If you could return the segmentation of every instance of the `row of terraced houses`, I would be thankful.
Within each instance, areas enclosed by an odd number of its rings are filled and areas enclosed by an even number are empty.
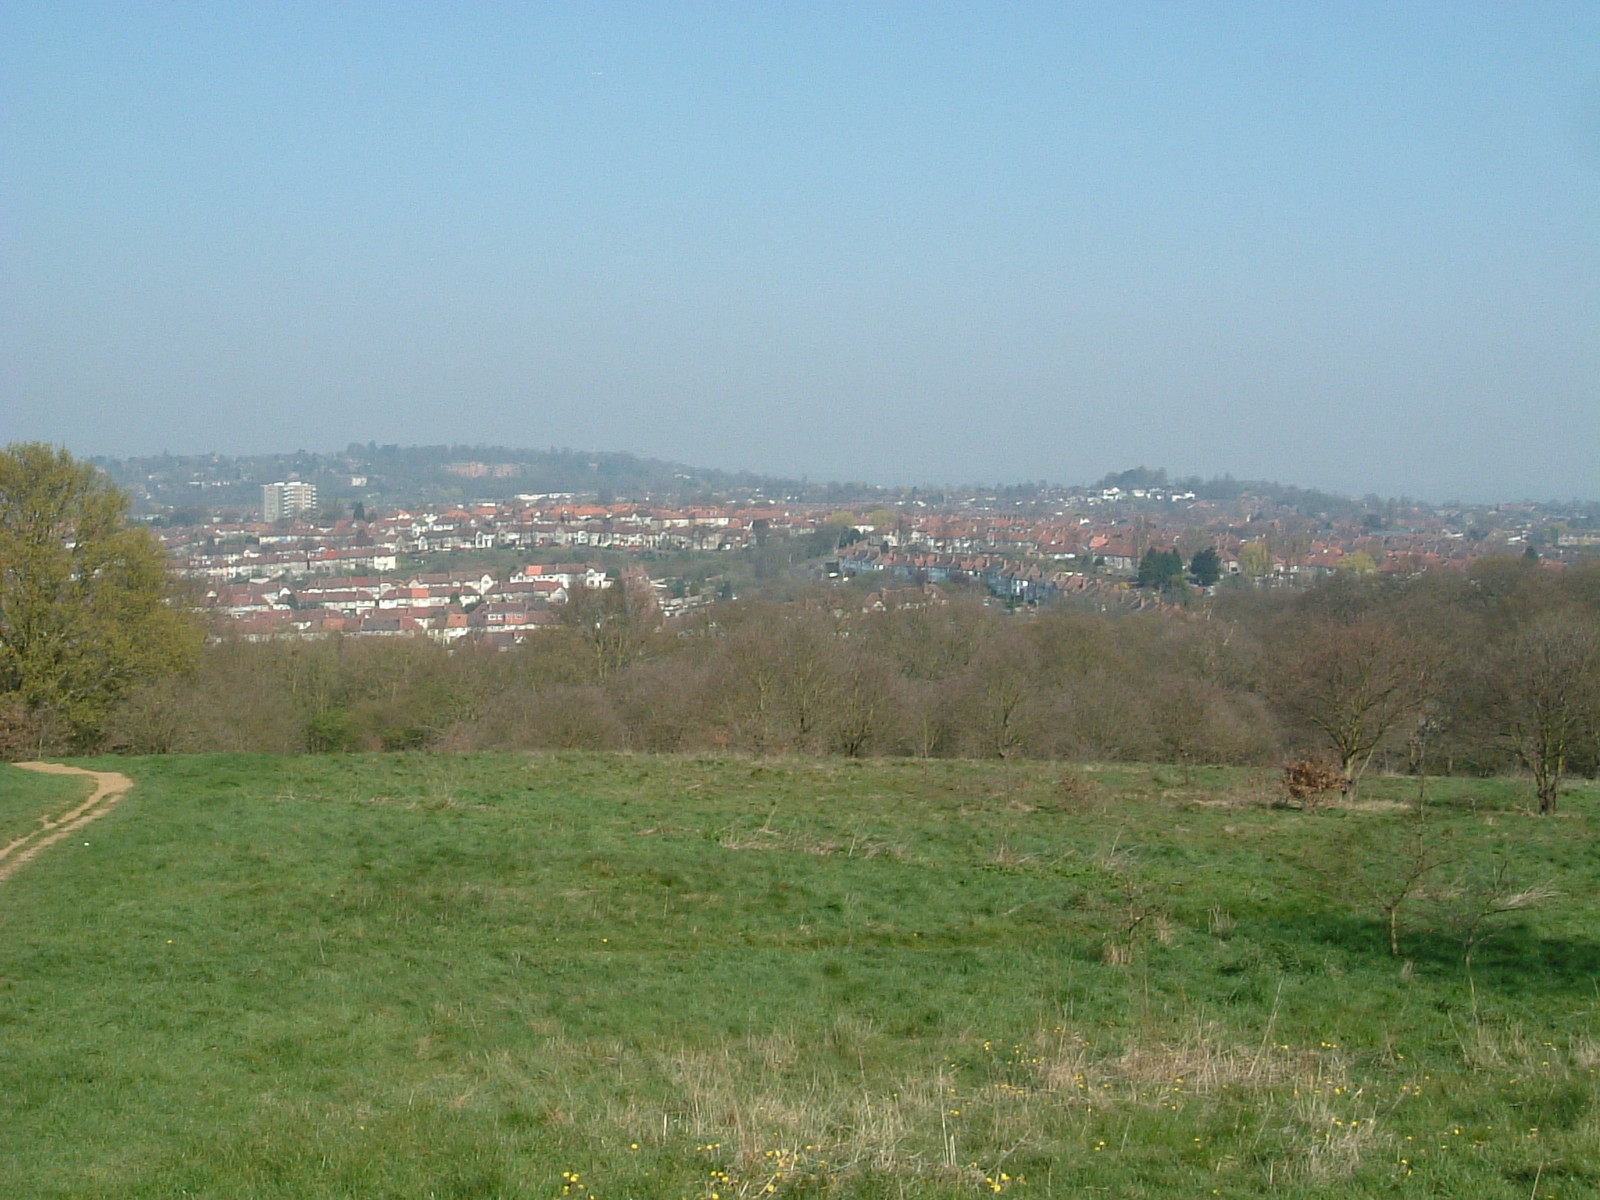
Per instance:
[[[832,526],[844,542],[831,563],[835,576],[883,572],[888,583],[967,583],[1016,602],[1033,603],[1092,589],[1134,605],[1148,602],[1126,587],[1143,554],[1152,549],[1209,544],[1217,549],[1225,575],[1248,575],[1264,585],[1293,586],[1345,568],[1396,573],[1465,566],[1481,554],[1519,554],[1527,539],[1513,527],[1488,542],[1470,538],[1445,518],[1415,519],[1403,530],[1333,523],[1308,533],[1302,520],[1179,495],[1157,511],[1131,515],[1099,495],[1080,508],[1026,516],[977,508],[941,509],[914,502],[864,519],[825,506],[754,503],[678,508],[577,502],[502,502],[375,514],[371,520],[229,522],[162,530],[173,555],[238,637],[337,632],[377,636],[425,634],[448,642],[470,637],[508,646],[550,624],[574,587],[607,587],[606,573],[582,563],[527,566],[503,578],[469,572],[417,574],[401,565],[424,557],[446,564],[456,552],[493,550],[735,553],[771,539],[800,539]],[[651,589],[667,616],[711,602],[711,597],[671,595],[667,580],[654,580]],[[1563,553],[1558,544],[1544,565],[1559,570]]]

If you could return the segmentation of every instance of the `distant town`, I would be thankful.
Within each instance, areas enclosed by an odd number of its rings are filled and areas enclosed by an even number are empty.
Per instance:
[[[1393,576],[1466,568],[1480,557],[1522,556],[1553,572],[1600,550],[1600,506],[1593,504],[1436,505],[1374,497],[1357,500],[1275,484],[1168,479],[1165,471],[1135,468],[1084,486],[1015,485],[990,489],[889,489],[705,472],[627,455],[451,448],[353,447],[345,454],[232,459],[216,456],[99,462],[132,496],[212,615],[215,634],[253,640],[298,635],[406,636],[507,648],[555,623],[574,591],[626,584],[670,620],[751,591],[857,583],[868,604],[940,601],[964,590],[1012,607],[1075,602],[1100,608],[1182,606],[1219,587],[1295,588],[1339,572]]]

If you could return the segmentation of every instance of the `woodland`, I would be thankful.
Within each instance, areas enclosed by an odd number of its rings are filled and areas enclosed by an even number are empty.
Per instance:
[[[422,639],[346,638],[209,644],[186,672],[159,676],[127,691],[98,732],[99,745],[126,752],[574,749],[805,755],[1015,758],[1279,766],[1286,758],[1316,764],[1347,793],[1370,766],[1416,774],[1525,773],[1544,812],[1553,810],[1563,779],[1596,772],[1595,716],[1600,712],[1600,565],[1555,572],[1525,559],[1488,559],[1463,572],[1425,574],[1411,579],[1339,578],[1293,593],[1232,587],[1196,606],[1139,613],[1062,608],[1015,612],[968,598],[832,587],[798,599],[733,601],[683,623],[662,623],[644,589],[625,584],[575,596],[559,623],[508,652],[443,647]]]

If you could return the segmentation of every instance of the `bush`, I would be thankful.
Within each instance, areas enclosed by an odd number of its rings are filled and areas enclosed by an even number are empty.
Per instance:
[[[1307,811],[1314,811],[1330,793],[1343,789],[1344,778],[1336,766],[1324,759],[1307,756],[1292,760],[1285,765],[1283,772],[1284,787],[1291,799],[1297,802]]]

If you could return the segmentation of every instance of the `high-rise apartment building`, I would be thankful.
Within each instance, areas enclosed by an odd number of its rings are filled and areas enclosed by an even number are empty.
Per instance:
[[[317,501],[315,486],[308,483],[295,481],[273,483],[262,486],[262,516],[264,522],[271,523],[315,510]]]

